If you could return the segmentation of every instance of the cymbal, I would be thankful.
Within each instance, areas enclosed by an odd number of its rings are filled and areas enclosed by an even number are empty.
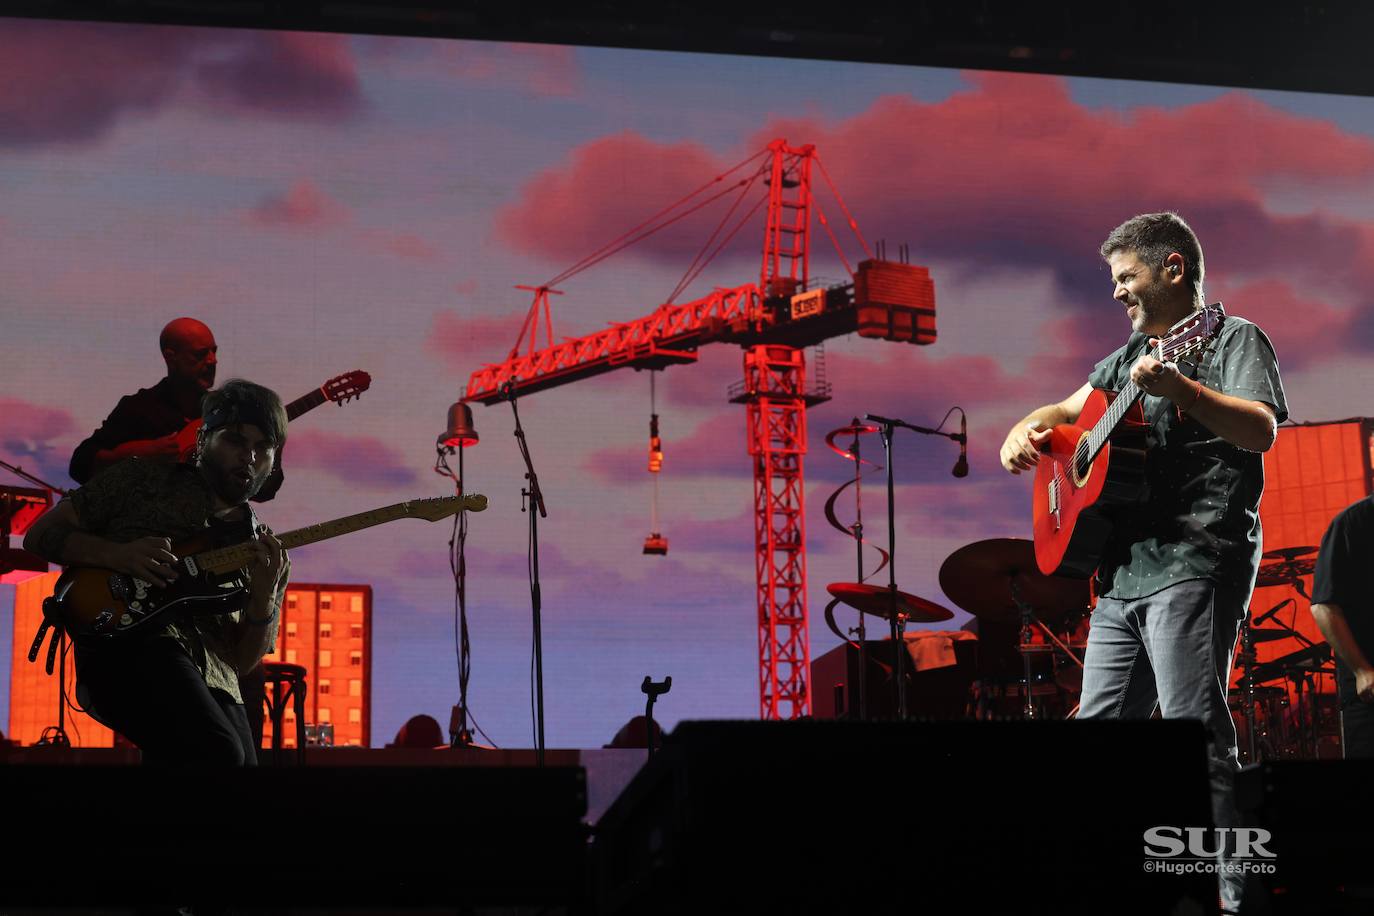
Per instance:
[[[1263,553],[1262,558],[1268,560],[1281,560],[1290,561],[1300,557],[1305,557],[1316,553],[1318,548],[1311,546],[1280,548]]]
[[[1311,574],[1315,571],[1315,561],[1311,559],[1294,559],[1290,560],[1279,560],[1262,565],[1259,570],[1256,581],[1257,586],[1262,587],[1289,584]]]
[[[843,603],[864,613],[889,619],[891,607],[891,595],[888,587],[859,583],[838,582],[827,585],[828,592]],[[935,622],[952,619],[953,612],[933,602],[899,590],[897,594],[897,610],[911,622]]]
[[[1013,583],[1022,600],[1047,622],[1060,619],[1070,611],[1088,607],[1089,599],[1089,581],[1044,575],[1039,570],[1035,559],[1033,542],[1025,539],[1002,538],[980,541],[962,547],[949,556],[940,567],[939,580],[943,592],[960,607],[983,620],[1012,620],[1020,617],[1013,590]]]

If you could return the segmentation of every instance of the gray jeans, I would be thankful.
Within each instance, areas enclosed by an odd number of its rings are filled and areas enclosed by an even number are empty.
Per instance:
[[[1078,718],[1148,719],[1158,707],[1162,717],[1200,719],[1209,732],[1208,760],[1214,821],[1217,827],[1235,827],[1238,820],[1233,791],[1234,772],[1239,768],[1236,729],[1226,700],[1234,647],[1250,593],[1199,579],[1180,582],[1143,598],[1128,600],[1101,597],[1091,617]],[[1240,876],[1221,875],[1222,904],[1231,911],[1239,907],[1242,883]]]

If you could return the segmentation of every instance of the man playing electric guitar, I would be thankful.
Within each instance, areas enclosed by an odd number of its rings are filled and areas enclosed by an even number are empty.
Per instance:
[[[25,549],[63,565],[100,567],[127,574],[161,589],[176,576],[171,544],[223,530],[228,540],[244,540],[228,532],[258,533],[244,607],[227,614],[176,618],[157,633],[109,644],[77,641],[76,654],[79,692],[94,714],[141,748],[146,763],[253,765],[257,756],[240,692],[239,676],[256,668],[275,642],[279,613],[289,574],[289,559],[276,538],[256,522],[247,503],[267,478],[286,435],[287,419],[280,399],[268,388],[235,379],[204,397],[202,428],[193,464],[138,458],[123,460],[91,479],[38,520],[26,534]]]
[[[1226,701],[1234,644],[1249,603],[1262,550],[1258,506],[1263,486],[1262,453],[1270,447],[1287,412],[1274,350],[1261,329],[1246,320],[1227,316],[1194,378],[1147,352],[1177,323],[1203,308],[1204,257],[1195,234],[1176,213],[1138,215],[1115,229],[1100,248],[1111,272],[1115,300],[1125,307],[1133,331],[1125,345],[1097,364],[1087,383],[1063,401],[1038,408],[1011,428],[1000,451],[1001,464],[1013,474],[1035,469],[1056,425],[1076,424],[1095,388],[1118,392],[1131,381],[1144,394],[1143,413],[1150,428],[1144,470],[1147,498],[1117,513],[1096,573],[1098,604],[1091,618],[1079,718],[1149,718],[1157,707],[1164,717],[1200,719],[1208,728],[1213,807],[1218,827],[1236,824],[1231,782],[1238,765],[1235,727]],[[1238,908],[1242,878],[1222,872],[1222,899],[1227,912]]]

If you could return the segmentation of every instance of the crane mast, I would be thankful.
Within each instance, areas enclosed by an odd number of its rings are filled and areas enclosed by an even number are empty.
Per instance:
[[[690,303],[662,305],[647,315],[582,337],[536,347],[534,341],[541,306],[548,323],[548,286],[537,287],[526,327],[531,333],[529,349],[521,355],[518,345],[504,362],[482,366],[470,375],[463,400],[491,404],[502,399],[502,387],[513,382],[515,394],[528,394],[622,368],[655,369],[696,362],[698,348],[709,343],[730,343],[744,348],[743,380],[730,388],[730,400],[746,406],[746,441],[754,472],[755,554],[761,718],[786,720],[811,714],[811,703],[806,561],[804,457],[807,449],[806,408],[829,399],[828,386],[807,386],[804,348],[844,333],[922,345],[936,340],[934,287],[926,268],[874,257],[860,235],[866,256],[851,273],[851,282],[812,289],[809,274],[813,211],[828,233],[830,227],[813,194],[813,165],[825,173],[812,145],[793,147],[778,138],[768,145],[766,170],[767,208],[759,283],[719,290]],[[858,235],[856,223],[845,209],[848,225]]]

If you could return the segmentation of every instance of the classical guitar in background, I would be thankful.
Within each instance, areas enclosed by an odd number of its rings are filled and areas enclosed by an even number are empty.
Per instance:
[[[1047,575],[1090,578],[1099,565],[1117,513],[1127,511],[1144,496],[1149,424],[1141,404],[1145,394],[1129,380],[1120,392],[1092,390],[1076,423],[1056,425],[1038,463],[1033,486],[1033,525],[1035,554],[1039,570]],[[1220,303],[1202,308],[1176,324],[1160,337],[1151,355],[1162,362],[1197,361],[1212,346],[1226,316]]]
[[[248,521],[238,528],[229,527],[215,544],[206,536],[172,544],[172,552],[178,557],[176,580],[164,588],[115,570],[92,567],[69,567],[64,570],[44,607],[45,623],[59,625],[75,639],[96,642],[118,640],[159,628],[174,614],[218,614],[240,609],[247,594],[246,568],[255,557],[254,533]],[[486,496],[470,495],[411,500],[277,534],[282,545],[289,550],[404,518],[418,518],[433,522],[463,511],[484,511],[487,505]],[[35,641],[29,659],[34,660],[46,634],[46,624]]]
[[[341,404],[358,397],[370,387],[370,375],[365,371],[354,370],[328,380],[320,387],[285,405],[288,422],[328,401]],[[179,461],[187,461],[191,459],[202,423],[201,418],[190,422],[176,435]]]

